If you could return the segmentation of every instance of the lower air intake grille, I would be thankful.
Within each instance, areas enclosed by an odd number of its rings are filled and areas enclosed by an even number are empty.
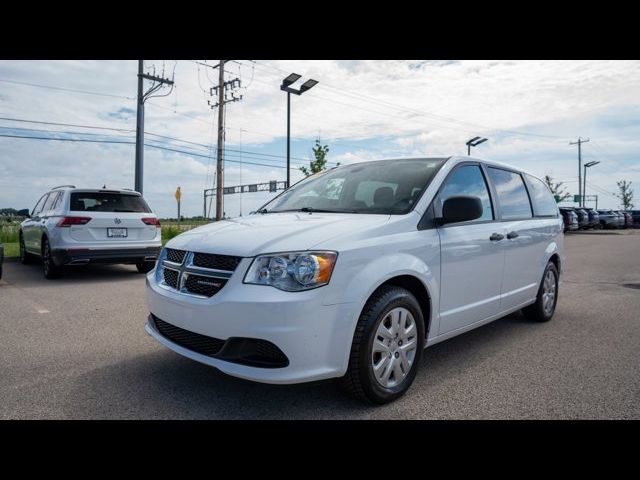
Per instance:
[[[156,317],[152,317],[158,330],[163,336],[175,343],[188,349],[207,356],[212,356],[218,353],[224,344],[224,340],[217,339],[185,330],[165,322]]]

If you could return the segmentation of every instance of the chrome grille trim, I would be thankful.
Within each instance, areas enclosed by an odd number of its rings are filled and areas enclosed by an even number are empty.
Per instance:
[[[205,299],[213,297],[226,285],[227,281],[231,278],[233,271],[229,270],[221,270],[213,269],[197,266],[193,264],[195,252],[187,251],[184,256],[182,263],[178,263],[167,260],[163,260],[162,265],[163,269],[171,270],[177,272],[177,289],[163,281],[165,277],[158,285],[167,290],[197,298]],[[200,277],[212,278],[213,279],[224,280],[223,286],[209,296],[192,292],[185,286],[189,275],[196,275]]]

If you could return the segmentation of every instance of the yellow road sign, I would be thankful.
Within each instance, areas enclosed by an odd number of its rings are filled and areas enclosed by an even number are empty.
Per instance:
[[[181,188],[179,187],[177,187],[177,189],[175,193],[175,197],[178,203],[179,202],[180,202],[182,194],[181,192]]]

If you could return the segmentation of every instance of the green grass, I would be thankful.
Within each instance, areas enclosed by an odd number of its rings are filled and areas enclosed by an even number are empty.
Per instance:
[[[18,257],[19,255],[19,244],[20,243],[17,242],[13,243],[4,243],[4,255],[6,258],[11,257]]]
[[[0,226],[0,242],[7,243],[17,243],[19,240],[19,224],[8,224],[2,223]]]

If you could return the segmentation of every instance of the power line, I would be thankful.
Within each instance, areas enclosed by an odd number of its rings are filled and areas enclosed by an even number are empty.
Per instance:
[[[49,89],[63,91],[92,95],[105,97],[120,98],[131,100],[135,100],[135,97],[130,97],[121,95],[109,94],[97,92],[74,89],[53,86],[19,81],[6,79],[0,79],[0,82],[15,84],[26,86],[36,87]]]
[[[0,120],[59,126],[67,126],[79,128],[86,128],[122,132],[136,133],[134,129],[117,128],[111,127],[83,125],[56,122],[52,122],[0,117]],[[30,129],[17,127],[1,126],[0,128],[33,131],[59,133],[78,135],[102,135],[91,132],[76,132],[34,129]],[[169,136],[157,134],[152,132],[144,131],[148,135],[168,139],[190,144],[204,148],[208,150],[213,146]],[[246,154],[283,159],[287,157],[281,155],[269,154],[260,152],[256,152],[243,149],[241,153]],[[307,162],[309,159],[298,157],[291,157],[300,161]],[[236,153],[241,151],[234,149],[225,149],[229,151]]]
[[[80,139],[56,138],[48,137],[24,136],[4,134],[0,134],[0,137],[7,138],[38,140],[61,141],[73,142],[94,143],[119,144],[124,144],[135,145],[136,141],[122,141],[102,140]],[[144,145],[152,148],[186,154],[188,155],[205,158],[209,158],[209,156],[192,152],[146,143]],[[266,167],[286,169],[286,166],[268,164],[253,162],[233,160],[228,160],[229,162],[236,163],[240,163]]]

